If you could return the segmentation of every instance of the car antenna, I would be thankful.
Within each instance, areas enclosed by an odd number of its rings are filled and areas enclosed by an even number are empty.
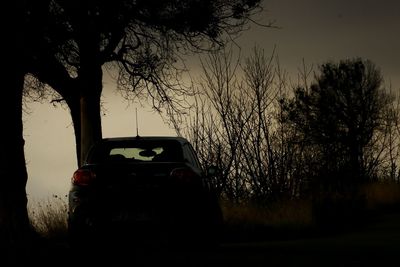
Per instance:
[[[138,120],[137,112],[137,108],[135,108],[136,116],[136,129],[137,137],[136,135],[137,139],[139,137],[139,133]]]

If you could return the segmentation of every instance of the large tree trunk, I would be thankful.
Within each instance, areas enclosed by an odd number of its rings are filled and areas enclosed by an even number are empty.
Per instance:
[[[25,188],[27,180],[27,171],[25,162],[24,151],[22,112],[22,96],[24,81],[24,72],[13,66],[8,66],[8,70],[5,74],[9,87],[3,90],[1,96],[3,101],[0,106],[0,113],[3,117],[2,127],[0,139],[1,144],[0,155],[0,220],[0,245],[9,247],[23,245],[30,238],[31,230],[27,210],[27,197]]]
[[[91,93],[89,94],[82,94],[80,100],[81,111],[80,122],[81,135],[80,150],[80,166],[84,163],[87,155],[89,151],[93,144],[102,139],[101,121],[100,112],[100,95],[96,93]]]
[[[2,81],[0,111],[0,117],[2,115],[0,135],[0,227],[0,245],[1,253],[5,251],[4,248],[20,247],[25,246],[32,234],[27,209],[27,197],[25,188],[28,176],[25,162],[23,132],[22,109],[22,97],[24,84],[25,72],[24,65],[26,58],[23,53],[24,37],[21,22],[23,19],[24,13],[22,9],[24,3],[17,1],[7,8],[8,20],[8,24],[12,27],[5,27],[6,31],[2,34],[5,38],[6,52],[3,58],[3,63],[6,67],[2,72]],[[4,262],[4,257],[1,257],[0,262]],[[3,255],[7,257],[11,255]]]
[[[81,27],[78,31],[78,38],[77,42],[79,49],[80,68],[78,70],[78,75],[77,79],[79,95],[80,113],[80,145],[79,166],[82,166],[91,147],[102,138],[102,132],[100,110],[100,104],[102,89],[102,68],[101,55],[99,45],[100,41],[98,38],[93,22],[85,9],[84,8],[82,13],[78,13],[77,22]],[[74,124],[79,119],[73,118]],[[76,114],[70,114],[73,116],[79,116]]]
[[[81,119],[80,115],[81,113],[80,100],[79,93],[78,95],[72,96],[64,96],[64,98],[70,110],[70,113],[74,129],[74,132],[76,149],[77,167],[81,165]]]
[[[80,105],[80,144],[79,167],[83,164],[89,151],[93,144],[102,139],[101,115],[100,104],[102,88],[102,72],[101,65],[92,65],[87,72],[81,72],[79,77]],[[73,118],[74,122],[79,120]],[[77,114],[71,114],[73,116],[77,116]]]

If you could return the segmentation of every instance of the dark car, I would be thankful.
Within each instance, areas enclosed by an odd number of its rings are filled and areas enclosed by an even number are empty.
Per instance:
[[[69,194],[69,214],[68,221],[70,241],[76,244],[85,244],[89,242],[96,244],[113,240],[125,239],[139,243],[145,241],[156,242],[204,244],[215,244],[222,224],[222,213],[216,196],[207,184],[205,172],[200,165],[196,154],[192,146],[184,137],[126,137],[122,138],[107,138],[92,147],[83,166],[73,173],[72,184]]]

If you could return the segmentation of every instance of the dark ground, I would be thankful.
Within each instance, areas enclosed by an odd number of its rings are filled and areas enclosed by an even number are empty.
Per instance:
[[[110,248],[92,253],[89,249],[79,249],[70,247],[63,242],[51,242],[45,241],[33,245],[23,252],[14,255],[8,251],[8,266],[50,266],[54,267],[69,266],[220,266],[311,266],[400,266],[400,210],[391,210],[374,214],[368,223],[362,226],[333,232],[325,231],[314,231],[290,234],[280,239],[274,234],[271,239],[266,236],[259,237],[255,236],[247,239],[235,240],[231,237],[229,242],[223,242],[219,247],[211,249],[188,249],[184,250],[176,248],[164,249],[150,245],[145,248],[132,248],[131,244],[125,244],[126,251],[118,249],[112,253],[115,244],[111,244]]]

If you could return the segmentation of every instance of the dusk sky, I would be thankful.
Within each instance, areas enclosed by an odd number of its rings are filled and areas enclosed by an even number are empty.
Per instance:
[[[305,60],[305,64],[317,66],[329,60],[338,60],[358,57],[371,60],[382,72],[387,88],[390,84],[393,91],[400,93],[400,1],[395,0],[264,0],[264,12],[257,17],[264,23],[272,20],[279,29],[265,28],[253,25],[249,31],[243,32],[237,42],[242,48],[242,54],[246,56],[255,45],[263,49],[267,55],[276,47],[276,54],[279,58],[280,66],[288,72],[292,79],[296,78],[297,71]],[[26,143],[25,150],[29,177],[27,191],[30,200],[39,201],[47,198],[54,194],[61,196],[67,195],[72,174],[76,168],[74,136],[69,112],[66,108],[56,107],[47,103],[29,103],[29,113],[24,114],[24,134]],[[152,112],[150,108],[142,108],[136,103],[130,104],[115,92],[116,84],[110,79],[105,79],[103,100],[105,113],[102,117],[103,137],[136,135],[135,120],[135,108],[138,107],[140,135],[175,135],[174,131],[166,126],[158,115]]]

